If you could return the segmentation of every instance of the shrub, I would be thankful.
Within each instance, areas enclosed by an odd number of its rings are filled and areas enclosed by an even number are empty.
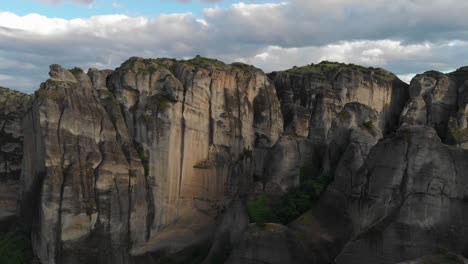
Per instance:
[[[448,128],[449,126],[449,133],[450,135],[453,139],[458,147],[461,148],[461,145],[466,142],[468,141],[468,129],[463,129],[459,127],[456,118],[452,117],[451,117],[449,121]]]
[[[149,65],[151,66],[146,66],[146,68],[139,69],[139,72],[144,74],[148,74],[152,75],[153,74],[157,71],[157,67],[153,65]]]
[[[171,104],[170,105],[170,101],[166,98],[162,96],[158,95],[152,95],[154,96],[149,96],[147,99],[147,108],[150,110],[157,111],[169,108]]]
[[[299,187],[290,191],[281,198],[279,203],[277,203],[273,211],[275,212],[278,221],[283,224],[287,224],[296,219],[302,214],[311,208],[314,202],[316,201],[332,180],[332,178],[327,176],[321,176],[314,178],[308,178],[311,176],[302,176],[301,183]],[[300,170],[305,172],[305,169]]]
[[[373,73],[374,77],[385,80],[392,80],[395,76],[383,69],[379,68],[366,67],[364,66],[353,64],[348,64],[337,62],[326,61],[322,61],[322,62],[299,67],[295,66],[285,72],[295,74],[322,73],[324,73],[335,69],[342,68],[346,68],[361,72],[367,74]]]
[[[342,110],[338,115],[338,116],[340,120],[341,121],[345,121],[350,120],[351,116],[351,114],[346,110]]]
[[[82,69],[78,67],[74,67],[74,68],[69,70],[71,73],[75,75],[76,74],[80,73],[84,73],[83,69]]]
[[[142,116],[144,121],[147,123],[150,123],[153,119],[154,116],[153,115],[148,113],[144,113]]]
[[[262,196],[259,196],[254,199],[247,202],[247,209],[249,217],[251,221],[251,222],[255,222],[258,226],[263,227],[264,227],[266,222],[270,222],[273,218],[273,214],[271,209],[268,204],[268,201],[265,195],[260,195]]]
[[[275,207],[274,211],[276,215],[277,220],[282,224],[286,224],[299,217],[303,213],[309,209],[311,204],[311,196],[306,193],[298,189],[289,192],[282,197],[279,203]]]
[[[134,145],[136,150],[138,154],[144,170],[145,177],[148,177],[149,175],[150,170],[149,165],[149,159],[145,152],[143,145],[136,141],[134,141]]]
[[[239,62],[235,62],[231,64],[231,66],[242,71],[253,71],[257,69],[252,65],[250,65],[243,63]]]
[[[263,227],[266,222],[276,222],[284,224],[288,224],[310,209],[315,202],[333,179],[327,175],[322,175],[318,177],[313,177],[312,166],[305,166],[301,168],[301,182],[299,187],[291,190],[280,198],[279,201],[273,202],[269,201],[265,195],[257,197],[256,199],[252,200],[247,203],[248,212],[251,222],[254,222]]]
[[[3,234],[0,234],[0,263],[5,264],[23,264],[30,263],[32,256],[31,242],[29,237],[30,235],[25,228],[16,227],[18,228]]]
[[[375,127],[372,121],[367,121],[363,123],[359,126],[362,128],[368,131],[371,135],[376,136]]]

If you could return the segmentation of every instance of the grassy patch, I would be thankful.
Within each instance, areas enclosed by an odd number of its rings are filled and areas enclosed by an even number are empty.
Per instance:
[[[235,62],[231,64],[230,65],[236,69],[238,69],[242,71],[254,71],[258,69],[253,66],[254,65],[250,65],[243,63],[239,62]]]
[[[198,55],[192,59],[185,61],[186,64],[196,67],[201,68],[215,67],[216,68],[224,68],[227,66],[224,62],[214,59],[206,58],[199,55]]]
[[[30,234],[27,230],[23,228],[17,227],[17,228],[4,234],[0,234],[0,263],[5,264],[23,264],[30,263],[32,256],[32,251],[30,238]]]
[[[0,87],[0,104],[10,104],[8,105],[15,104],[22,104],[27,101],[26,100],[28,96],[28,95],[25,94],[17,91],[6,88]]]
[[[379,68],[367,67],[359,65],[353,64],[348,64],[336,62],[327,61],[323,61],[317,64],[312,64],[300,67],[294,67],[285,71],[285,72],[290,73],[297,74],[320,73],[324,73],[335,69],[342,68],[347,68],[351,69],[365,73],[369,73],[373,72],[375,76],[384,79],[391,79],[395,76],[383,69]]]

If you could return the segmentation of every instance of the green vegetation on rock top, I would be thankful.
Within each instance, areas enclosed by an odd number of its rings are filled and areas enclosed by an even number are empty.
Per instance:
[[[202,68],[207,69],[211,68],[223,70],[238,70],[246,72],[259,71],[259,69],[258,69],[252,65],[250,65],[240,62],[235,62],[230,64],[226,64],[220,60],[208,58],[197,55],[197,56],[192,59],[185,61],[179,61],[181,62],[197,68]]]
[[[75,75],[80,73],[84,73],[84,70],[78,67],[74,67],[74,68],[69,70],[71,73]]]
[[[3,96],[12,98],[15,97],[25,97],[28,95],[21,92],[7,88],[4,87],[0,87],[0,96],[5,97]]]
[[[213,59],[204,57],[197,55],[197,56],[189,60],[184,61],[180,61],[182,62],[195,67],[204,68],[211,67],[222,68],[226,68],[227,66],[225,63],[216,59]]]
[[[152,74],[159,68],[165,68],[171,71],[175,64],[184,64],[188,66],[194,67],[198,69],[209,69],[228,70],[253,71],[260,71],[252,65],[245,64],[240,62],[235,62],[231,64],[226,64],[220,60],[208,58],[197,55],[197,56],[191,59],[187,60],[177,60],[172,58],[168,58],[146,59],[138,57],[132,57],[128,60],[123,63],[117,70],[120,71],[125,71],[132,70],[138,72],[143,72]]]
[[[17,104],[16,105],[25,103],[25,102],[28,97],[28,95],[15,90],[10,89],[8,88],[0,87],[0,105],[11,104],[9,105],[15,104]]]
[[[393,74],[383,69],[379,68],[367,67],[359,65],[353,64],[340,63],[338,62],[323,61],[317,64],[312,64],[299,67],[294,66],[293,68],[284,71],[284,72],[294,74],[301,74],[318,73],[316,74],[324,73],[341,68],[346,68],[358,71],[365,73],[369,73],[373,72],[375,76],[385,79],[390,79],[395,78]]]

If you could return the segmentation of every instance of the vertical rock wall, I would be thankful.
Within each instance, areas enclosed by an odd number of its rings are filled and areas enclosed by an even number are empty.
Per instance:
[[[66,70],[58,65],[51,65],[50,78],[37,92],[24,120],[26,154],[24,158],[22,199],[23,211],[31,218],[34,251],[42,263],[129,263],[133,257],[155,252],[171,253],[213,239],[215,230],[213,226],[226,207],[240,194],[249,192],[252,188],[254,170],[262,171],[263,161],[262,156],[255,161],[255,149],[272,147],[283,130],[282,115],[273,85],[260,70],[241,64],[227,65],[217,61],[199,58],[184,62],[164,59],[154,60],[132,58],[115,71],[100,71],[92,68],[87,75],[78,69]]]

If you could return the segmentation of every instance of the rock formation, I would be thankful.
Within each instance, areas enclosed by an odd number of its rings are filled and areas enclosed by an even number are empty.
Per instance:
[[[17,216],[17,198],[21,184],[20,180],[23,150],[23,136],[22,119],[26,109],[25,105],[29,99],[29,96],[6,88],[0,87],[0,195],[0,222],[8,219]]]
[[[328,62],[321,62],[320,64],[298,67],[282,72],[273,72],[269,76],[275,84],[281,103],[283,114],[285,118],[285,135],[295,139],[289,140],[280,140],[278,149],[288,149],[288,161],[280,165],[282,169],[275,169],[270,173],[266,174],[267,180],[280,186],[284,190],[298,185],[299,167],[304,166],[312,167],[310,171],[316,174],[324,173],[331,174],[340,157],[328,157],[343,152],[347,143],[341,142],[337,145],[336,140],[347,141],[349,131],[360,127],[369,131],[372,138],[381,138],[383,134],[390,134],[397,128],[401,112],[408,98],[407,85],[400,80],[393,74],[382,69]],[[281,159],[284,151],[272,152],[272,160]],[[308,145],[312,146],[300,149],[292,147],[295,140],[300,146]],[[282,181],[282,177],[295,180]],[[338,147],[329,149],[330,145]],[[369,111],[374,113],[369,117]]]
[[[190,60],[130,58],[115,70],[90,69],[87,73],[78,68],[67,70],[57,64],[50,67],[50,78],[31,96],[0,88],[0,225],[6,219],[19,218],[30,230],[35,263],[48,264],[104,263],[131,264],[174,263],[286,263],[415,263],[440,259],[463,262],[468,255],[467,211],[468,131],[467,126],[468,67],[447,74],[431,71],[417,75],[408,85],[386,70],[347,64],[323,62],[267,75],[255,67],[240,63],[229,64],[197,56]],[[295,217],[286,220],[267,210],[283,202],[281,209]],[[251,202],[261,197],[265,208],[249,208]],[[261,218],[270,213],[269,222],[254,221],[253,209]]]
[[[132,58],[115,71],[100,71],[92,68],[87,75],[78,69],[69,71],[56,64],[51,66],[50,79],[38,90],[25,118],[25,141],[23,211],[32,211],[34,251],[42,263],[72,263],[77,259],[87,262],[99,258],[101,263],[128,263],[131,257],[159,251],[169,254],[205,242],[213,236],[215,220],[237,195],[248,192],[252,185],[252,176],[256,166],[263,166],[262,162],[256,163],[256,148],[267,148],[272,146],[282,132],[282,115],[273,85],[260,70],[241,64],[226,65],[217,61],[200,58],[185,62],[166,59],[150,60]]]

